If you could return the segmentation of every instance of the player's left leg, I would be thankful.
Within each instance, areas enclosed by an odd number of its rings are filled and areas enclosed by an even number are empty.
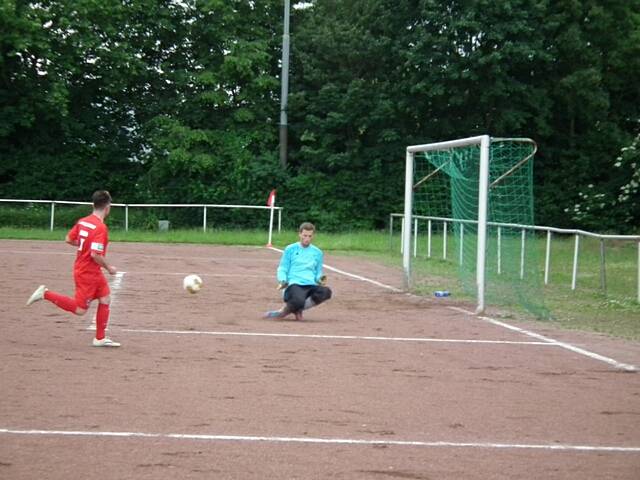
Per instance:
[[[299,320],[303,320],[303,316],[302,311],[307,310],[316,306],[331,298],[332,292],[328,287],[322,286],[315,286],[310,288],[307,292],[307,296],[304,303],[303,308],[295,313],[296,319]]]
[[[98,299],[98,305],[96,315],[96,333],[93,342],[93,346],[102,347],[119,347],[120,343],[114,341],[107,337],[106,336],[106,331],[110,315],[110,304],[111,300],[110,295],[110,290],[107,282],[103,275],[100,275],[100,277],[96,279],[97,285],[96,295]]]
[[[77,298],[68,297],[59,293],[48,290],[45,285],[40,285],[33,293],[28,300],[26,304],[28,306],[40,300],[46,300],[52,303],[61,309],[77,315],[83,315],[87,312],[86,303],[78,303]]]
[[[329,287],[321,286],[313,286],[310,290],[304,304],[304,310],[308,309],[318,305],[331,298],[333,293]]]

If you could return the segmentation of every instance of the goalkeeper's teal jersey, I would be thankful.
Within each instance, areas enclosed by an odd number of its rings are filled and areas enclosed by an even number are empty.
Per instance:
[[[285,282],[289,284],[304,285],[317,285],[322,274],[323,260],[323,252],[313,244],[303,248],[299,242],[298,242],[289,245],[285,248],[277,270],[277,278],[278,282]]]

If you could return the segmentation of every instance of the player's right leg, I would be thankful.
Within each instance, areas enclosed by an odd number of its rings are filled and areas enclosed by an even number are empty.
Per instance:
[[[305,306],[305,302],[312,286],[306,286],[292,285],[287,288],[284,299],[289,310],[294,313],[295,319],[299,321],[303,320],[303,316],[302,312]]]

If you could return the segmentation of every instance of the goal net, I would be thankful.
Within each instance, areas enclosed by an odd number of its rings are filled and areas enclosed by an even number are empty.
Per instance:
[[[523,138],[492,138],[487,135],[445,142],[407,147],[404,224],[403,245],[403,260],[407,285],[413,292],[424,293],[434,290],[449,290],[461,297],[475,299],[478,314],[484,311],[486,305],[520,306],[540,317],[547,315],[542,302],[542,270],[536,245],[533,215],[533,162],[536,146],[532,140]]]

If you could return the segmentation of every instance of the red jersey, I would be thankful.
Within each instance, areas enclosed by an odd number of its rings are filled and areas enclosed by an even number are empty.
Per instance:
[[[78,242],[78,246],[77,257],[74,266],[74,275],[97,274],[101,273],[101,267],[91,257],[92,253],[104,256],[106,253],[108,242],[108,228],[98,216],[93,214],[79,219],[72,229],[68,233],[70,240]]]

